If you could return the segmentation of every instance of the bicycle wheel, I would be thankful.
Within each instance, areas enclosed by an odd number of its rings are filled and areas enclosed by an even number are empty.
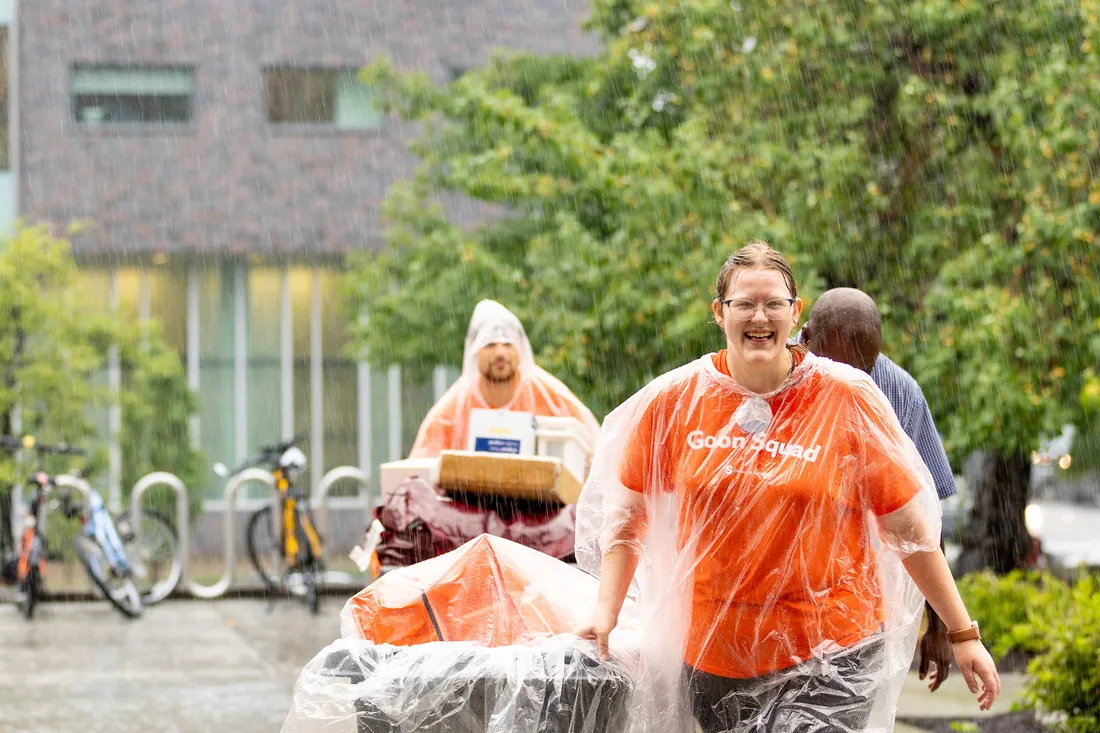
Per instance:
[[[141,545],[137,545],[137,533],[128,510],[118,517],[116,526],[126,554],[135,570],[135,583],[145,605],[151,605],[166,599],[177,586],[182,576],[182,561],[178,549],[178,537],[170,521],[156,511],[141,509]]]
[[[297,524],[297,528],[300,551],[297,560],[297,564],[304,590],[304,600],[313,615],[319,615],[324,579],[324,563],[323,558],[315,555],[306,530],[307,524],[316,534],[316,526],[313,521],[312,514],[307,510],[300,513]]]
[[[122,575],[115,571],[102,547],[93,538],[81,534],[76,540],[76,551],[92,583],[102,592],[104,597],[120,612],[128,618],[138,618],[142,611],[142,600],[130,574]]]
[[[299,557],[298,563],[300,580],[303,590],[302,599],[313,615],[319,615],[323,581],[323,570],[315,560],[311,551],[307,544]]]
[[[21,585],[22,594],[22,598],[20,602],[20,609],[23,615],[28,621],[33,619],[33,616],[38,603],[41,599],[43,594],[42,582],[37,565],[30,567]]]
[[[319,585],[320,585],[318,574],[314,569],[307,572],[306,588],[307,586],[306,599],[306,603],[312,615],[317,616],[320,612],[320,599],[321,593]]]
[[[283,565],[281,545],[274,520],[271,506],[266,506],[251,515],[247,529],[247,545],[250,561],[269,594],[276,594],[280,592],[280,569]]]

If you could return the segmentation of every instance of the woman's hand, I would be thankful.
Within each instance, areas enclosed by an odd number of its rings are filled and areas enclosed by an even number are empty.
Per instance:
[[[600,658],[605,661],[609,659],[609,649],[608,640],[610,632],[616,627],[618,614],[603,606],[598,606],[587,624],[577,629],[573,633],[582,639],[595,640]]]
[[[1000,692],[1001,684],[995,665],[989,653],[978,639],[953,644],[953,649],[956,663],[971,692],[977,694],[981,711],[988,711]],[[979,679],[982,685],[979,689]]]

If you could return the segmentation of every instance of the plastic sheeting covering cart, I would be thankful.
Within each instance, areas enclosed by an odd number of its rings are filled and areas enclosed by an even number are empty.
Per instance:
[[[360,733],[482,733],[621,733],[627,726],[630,680],[623,672],[598,660],[590,649],[584,649],[565,639],[532,647],[514,646],[490,648],[468,643],[434,643],[410,647],[378,645],[358,640],[342,640],[325,649],[303,672],[295,697],[310,697],[295,704],[295,712],[283,731],[356,731]]]
[[[347,603],[341,615],[342,638],[320,652],[301,672],[283,733],[314,733],[338,731],[365,733],[620,733],[627,731],[637,658],[627,651],[638,644],[628,623],[615,632],[618,655],[609,662],[599,660],[593,646],[569,634],[590,613],[599,587],[595,578],[537,551],[485,534],[446,555],[386,574]]]

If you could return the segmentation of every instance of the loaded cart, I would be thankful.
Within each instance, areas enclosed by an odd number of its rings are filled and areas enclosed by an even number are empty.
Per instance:
[[[576,504],[585,478],[593,446],[586,440],[583,425],[574,418],[537,416],[517,412],[473,409],[467,450],[445,450],[431,458],[416,458],[381,464],[380,471],[382,504],[373,511],[383,531],[376,551],[382,568],[404,567],[449,552],[483,533],[503,537],[562,560],[572,560],[575,531]],[[526,433],[514,428],[527,424]],[[478,436],[503,435],[499,438]]]
[[[283,733],[341,732],[375,733],[622,733],[627,727],[637,659],[625,651],[634,647],[629,623],[617,630],[612,660],[599,660],[594,645],[570,635],[594,607],[599,582],[577,569],[537,551],[495,536],[482,535],[449,554],[388,573],[349,601],[341,614],[342,639],[323,650],[301,672]]]
[[[626,727],[631,682],[622,671],[600,661],[592,651],[565,644],[532,648],[517,646],[489,648],[468,644],[434,643],[410,647],[377,646],[361,642],[339,645],[327,653],[320,673],[350,685],[357,691],[350,697],[357,733],[481,733],[485,731],[521,731],[529,733],[621,733]]]

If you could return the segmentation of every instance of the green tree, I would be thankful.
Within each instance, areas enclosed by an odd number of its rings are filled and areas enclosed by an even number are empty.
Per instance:
[[[590,89],[598,69],[591,61],[520,56],[496,61],[484,71],[469,73],[445,90],[436,89],[423,77],[399,75],[383,62],[366,71],[367,79],[409,118],[428,123],[434,132],[415,148],[425,162],[414,180],[393,190],[387,202],[388,248],[353,262],[348,284],[354,309],[363,314],[357,332],[375,363],[401,363],[415,367],[457,360],[474,302],[492,296],[512,307],[527,326],[541,363],[560,375],[601,414],[655,375],[718,345],[718,329],[706,326],[718,264],[738,242],[752,235],[783,239],[783,223],[731,198],[719,171],[699,148],[706,141],[703,130],[686,130],[673,140],[644,125],[621,131],[609,129],[602,88]],[[484,213],[511,212],[480,227],[464,226],[460,217],[446,215],[445,192],[460,192],[480,202]],[[808,270],[804,282],[816,282]]]
[[[991,456],[978,492],[967,562],[1004,571],[1017,565],[1027,549],[1023,519],[1030,451],[1065,422],[1083,423],[1084,370],[1100,356],[1100,300],[1094,239],[1100,194],[1089,178],[1097,157],[1096,3],[1092,0],[1053,0],[1038,13],[1030,2],[783,0],[755,3],[697,0],[668,3],[597,0],[589,25],[604,41],[599,54],[583,60],[506,56],[442,89],[378,62],[363,73],[397,112],[427,130],[415,149],[423,162],[413,182],[395,189],[388,203],[388,249],[360,260],[348,279],[362,344],[378,363],[427,364],[455,359],[471,306],[480,297],[499,297],[524,316],[542,361],[603,413],[651,377],[718,345],[718,335],[708,324],[713,277],[724,256],[748,236],[762,236],[790,255],[810,296],[824,287],[856,286],[873,293],[885,315],[888,352],[910,367],[924,385],[955,463],[977,448]],[[460,217],[451,193],[479,203],[482,218]]]
[[[117,324],[116,334],[123,377],[120,393],[122,466],[121,482],[125,499],[129,498],[129,491],[140,478],[155,470],[175,473],[189,490],[190,516],[197,517],[201,510],[203,483],[206,479],[205,462],[200,452],[193,447],[189,420],[199,409],[197,396],[189,387],[179,355],[162,337],[157,324]],[[153,494],[149,498],[169,516],[175,516],[174,497]]]
[[[93,409],[107,405],[111,397],[103,376],[109,351],[117,347],[124,376],[119,397],[123,424],[123,484],[127,489],[143,474],[155,469],[175,472],[193,489],[201,477],[201,459],[190,447],[188,419],[195,409],[195,399],[187,386],[179,360],[154,329],[140,329],[108,314],[100,303],[83,302],[74,286],[76,270],[68,240],[55,237],[47,226],[21,226],[0,246],[0,433],[13,433],[13,408],[21,413],[21,431],[45,442],[65,441],[81,446],[102,445],[108,436],[96,434]],[[0,501],[9,502],[10,488],[18,473],[12,455],[0,454]],[[106,456],[102,447],[82,461],[86,476],[94,481],[102,477]],[[47,470],[67,470],[75,462],[56,460]]]
[[[101,368],[103,353],[100,345],[113,326],[98,310],[84,308],[75,301],[70,287],[75,271],[67,241],[55,238],[46,227],[20,227],[4,244],[0,256],[0,373],[0,424],[5,435],[12,432],[12,409],[19,405],[23,432],[36,434],[41,440],[80,443],[92,430],[88,408],[100,391],[88,377]],[[2,455],[0,461],[0,491],[5,491],[15,477],[9,455]]]

